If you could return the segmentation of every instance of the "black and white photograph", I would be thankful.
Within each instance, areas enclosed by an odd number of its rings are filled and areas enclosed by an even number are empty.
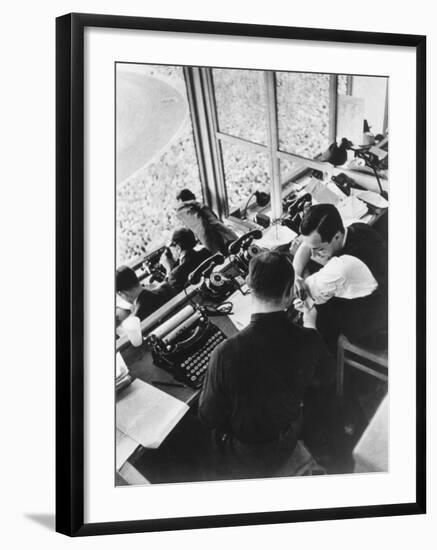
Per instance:
[[[388,306],[389,206],[390,78],[385,74],[346,74],[140,63],[117,61],[114,66],[115,142],[115,245],[114,348],[115,424],[114,475],[116,487],[166,484],[330,475],[347,476],[389,471],[389,421],[390,370]]]

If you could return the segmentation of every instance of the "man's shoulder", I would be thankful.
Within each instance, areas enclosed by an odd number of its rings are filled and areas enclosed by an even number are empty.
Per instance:
[[[295,341],[301,345],[301,347],[311,349],[317,349],[323,342],[321,335],[316,331],[318,330],[303,327],[299,327],[293,324],[293,329]]]
[[[355,222],[348,227],[348,232],[352,235],[367,235],[374,236],[380,240],[381,238],[378,232],[369,224],[362,222]]]
[[[220,363],[222,366],[236,360],[237,355],[237,351],[240,347],[239,343],[241,339],[241,332],[228,337],[219,344],[216,347],[213,351],[213,355],[216,361],[216,363]]]
[[[206,248],[202,247],[198,249],[193,251],[193,257],[194,257],[196,261],[202,261],[210,257],[211,256],[211,252]]]

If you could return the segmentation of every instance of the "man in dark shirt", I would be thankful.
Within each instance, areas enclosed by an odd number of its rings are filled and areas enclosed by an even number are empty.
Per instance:
[[[176,199],[178,203],[176,214],[178,218],[184,226],[192,230],[200,242],[212,253],[220,252],[224,255],[228,255],[228,245],[238,238],[233,231],[220,221],[216,215],[209,206],[202,204],[196,200],[195,195],[188,189],[183,189],[177,194]]]
[[[151,314],[165,303],[166,299],[165,295],[158,290],[150,290],[146,289],[141,285],[135,272],[130,268],[126,266],[120,266],[116,272],[116,292],[125,300],[133,305],[132,311],[123,310],[118,307],[116,313],[117,321],[120,322],[130,314],[136,315],[142,320]]]
[[[250,261],[248,282],[252,291],[252,314],[249,326],[222,343],[214,350],[199,401],[199,417],[204,424],[219,434],[226,465],[233,477],[245,477],[272,476],[290,457],[295,447],[300,429],[305,389],[313,383],[330,383],[334,376],[333,359],[328,353],[319,334],[314,330],[316,310],[308,311],[304,321],[308,328],[300,328],[290,323],[285,311],[292,299],[294,272],[290,257],[284,253],[272,251],[261,253]]]
[[[179,292],[183,289],[187,282],[189,274],[193,271],[206,259],[210,256],[210,252],[204,248],[197,250],[194,248],[196,244],[196,239],[194,234],[190,229],[180,228],[173,232],[170,247],[162,255],[160,261],[167,273],[166,279],[164,284],[171,288],[175,292]]]
[[[360,298],[348,299],[334,297],[325,304],[318,306],[317,328],[323,335],[331,348],[335,348],[338,336],[341,332],[356,342],[368,337],[377,331],[387,328],[387,303],[388,263],[387,246],[381,236],[369,225],[362,223],[355,223],[345,228],[338,210],[331,204],[313,205],[305,214],[301,226],[302,245],[297,251],[293,262],[296,274],[297,292],[305,288],[302,277],[305,269],[311,259],[324,265],[334,256],[349,255],[359,259],[367,266],[378,284],[377,288],[371,295]]]

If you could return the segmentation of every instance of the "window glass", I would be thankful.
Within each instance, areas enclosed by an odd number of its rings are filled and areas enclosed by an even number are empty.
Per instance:
[[[244,209],[245,205],[251,194],[255,191],[262,191],[270,193],[270,179],[268,157],[266,153],[256,151],[251,148],[228,142],[222,140],[221,145],[226,188],[227,190],[229,213],[234,215],[238,208]]]
[[[385,115],[387,87],[388,79],[385,77],[361,76],[353,76],[352,85],[352,96],[358,98],[362,98],[364,105],[364,118],[367,122],[371,133],[375,135],[384,131],[384,119]]]
[[[255,71],[231,69],[213,69],[213,80],[219,130],[224,133],[243,138],[256,143],[267,144],[267,120],[264,75],[263,71]]]
[[[339,94],[346,95],[347,93],[347,75],[338,75],[337,80],[337,93]]]
[[[312,159],[325,150],[329,144],[329,74],[292,73],[284,72],[276,72],[277,91],[279,146],[281,150]]]
[[[127,64],[119,64],[117,65],[116,86],[116,216],[117,266],[151,251],[166,241],[178,223],[175,216],[175,197],[178,190],[187,187],[201,200],[201,187],[182,67]]]

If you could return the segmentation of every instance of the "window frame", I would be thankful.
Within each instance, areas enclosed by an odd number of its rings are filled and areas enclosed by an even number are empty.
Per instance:
[[[185,67],[184,72],[187,84],[187,92],[192,119],[194,137],[198,154],[199,169],[205,202],[215,210],[219,217],[241,227],[250,227],[254,224],[245,219],[241,219],[231,215],[229,209],[227,187],[221,147],[222,143],[232,143],[249,149],[266,153],[268,158],[270,177],[270,190],[273,221],[282,216],[282,200],[290,191],[284,189],[287,183],[298,180],[311,169],[323,170],[324,165],[317,157],[313,159],[281,150],[279,145],[277,83],[276,76],[279,71],[263,70],[267,116],[267,141],[266,145],[220,131],[218,121],[218,113],[213,76],[213,67]],[[338,97],[338,74],[330,74],[329,89],[329,144],[337,140]],[[284,180],[281,176],[280,164],[281,160],[289,160],[296,164],[296,169],[291,171]],[[353,87],[353,75],[346,75],[346,94],[351,96]],[[386,104],[388,96],[388,87],[387,85]]]

